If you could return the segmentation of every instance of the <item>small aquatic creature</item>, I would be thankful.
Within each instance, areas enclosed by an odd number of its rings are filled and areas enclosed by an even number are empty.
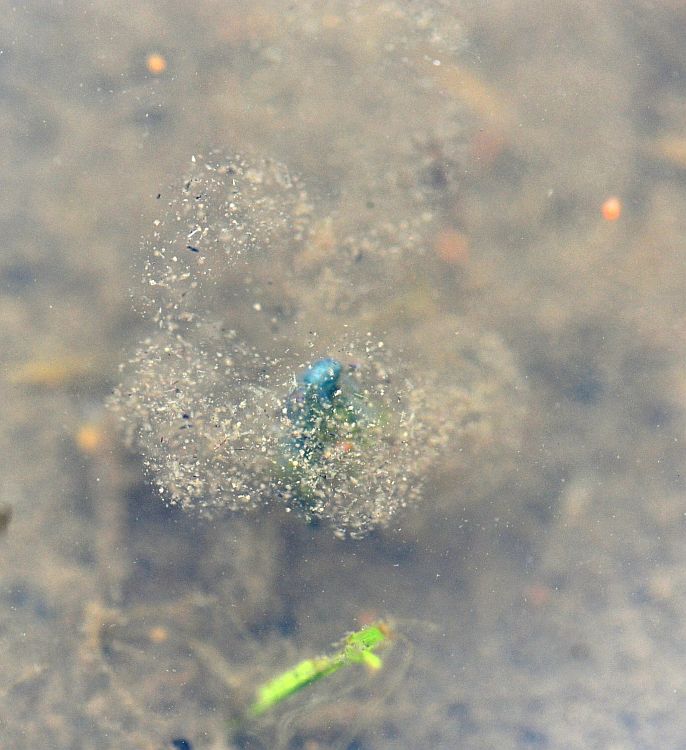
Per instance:
[[[289,444],[300,457],[307,457],[323,449],[327,436],[327,424],[328,418],[341,411],[339,407],[346,403],[340,387],[340,378],[343,367],[341,363],[331,358],[323,358],[315,361],[300,375],[298,387],[289,395],[285,408],[285,414],[292,427]]]
[[[255,700],[248,710],[248,715],[252,718],[256,718],[304,688],[321,679],[335,673],[344,667],[362,663],[375,672],[382,667],[382,660],[374,651],[388,641],[392,634],[390,626],[383,620],[346,635],[334,654],[303,660],[285,672],[275,677],[257,688]]]
[[[340,459],[359,444],[370,421],[369,412],[353,380],[343,375],[344,366],[334,358],[326,357],[314,361],[298,378],[298,386],[287,398],[283,409],[286,436],[283,442],[284,466],[284,484],[287,492],[305,508],[310,507],[317,487],[336,471],[341,471]]]
[[[342,369],[341,363],[334,359],[330,358],[322,358],[311,364],[302,376],[302,381],[306,388],[314,389],[319,397],[330,401],[333,397],[338,388],[339,380]]]
[[[305,427],[313,424],[323,410],[331,408],[334,396],[340,391],[339,382],[342,369],[341,363],[331,358],[322,358],[312,363],[299,378],[300,384],[289,396],[286,408],[286,413],[289,419],[297,426],[303,425]]]

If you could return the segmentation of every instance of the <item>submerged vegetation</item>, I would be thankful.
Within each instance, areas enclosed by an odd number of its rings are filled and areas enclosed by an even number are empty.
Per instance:
[[[363,664],[372,671],[379,670],[383,664],[382,659],[374,652],[387,643],[392,634],[390,626],[383,620],[348,634],[339,645],[337,650],[332,654],[303,660],[290,669],[275,677],[257,688],[256,697],[248,712],[249,718],[257,718],[304,688],[323,678],[330,676],[347,666]]]

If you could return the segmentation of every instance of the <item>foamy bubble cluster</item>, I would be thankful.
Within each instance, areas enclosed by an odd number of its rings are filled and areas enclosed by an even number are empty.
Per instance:
[[[336,362],[343,372],[333,385],[329,399],[311,397],[302,381],[313,366],[303,360],[267,358],[237,341],[235,333],[214,328],[191,344],[179,335],[163,333],[143,344],[125,368],[125,383],[116,390],[111,405],[122,421],[128,443],[142,452],[147,470],[163,498],[188,510],[207,512],[248,508],[278,502],[308,518],[328,520],[338,535],[360,536],[375,526],[386,524],[399,508],[420,497],[424,473],[449,438],[449,429],[436,430],[437,413],[428,413],[433,393],[400,373],[397,364],[388,367],[389,355],[377,342],[366,341],[357,353],[352,347],[335,347]]]
[[[464,357],[463,378],[435,376],[425,362],[404,363],[402,354],[359,325],[369,310],[370,296],[407,272],[397,247],[365,259],[369,273],[365,274],[355,253],[338,253],[329,267],[308,255],[319,228],[303,186],[281,165],[215,153],[193,159],[191,171],[171,197],[143,249],[143,311],[155,321],[157,332],[143,343],[122,370],[122,381],[109,403],[119,417],[129,445],[140,452],[150,477],[166,501],[203,514],[279,503],[309,519],[321,519],[332,525],[337,535],[359,537],[375,527],[386,525],[399,508],[420,499],[427,470],[461,431],[479,420],[470,389],[476,392],[482,366],[472,353]],[[346,305],[324,304],[325,290],[345,291]],[[405,278],[395,289],[407,289],[411,283]]]
[[[310,207],[305,190],[281,163],[269,160],[248,162],[240,156],[211,151],[206,155],[194,155],[189,173],[167,194],[159,195],[166,207],[155,221],[151,236],[143,242],[141,257],[143,288],[135,296],[135,303],[146,315],[155,319],[161,327],[183,329],[210,316],[223,323],[227,320],[222,313],[240,296],[254,291],[276,267],[288,267],[286,260],[301,244],[309,226]]]

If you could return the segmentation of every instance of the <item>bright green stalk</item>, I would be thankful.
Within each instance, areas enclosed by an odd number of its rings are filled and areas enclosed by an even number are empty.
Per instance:
[[[248,710],[248,715],[253,718],[258,717],[295,693],[318,680],[328,676],[349,665],[363,663],[372,670],[378,670],[383,665],[380,657],[373,652],[390,638],[391,630],[387,623],[379,622],[348,634],[341,643],[339,651],[331,655],[303,660],[290,669],[258,687],[255,700]]]

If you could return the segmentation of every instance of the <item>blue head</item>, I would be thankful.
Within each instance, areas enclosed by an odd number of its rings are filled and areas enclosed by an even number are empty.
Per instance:
[[[301,376],[301,380],[302,384],[316,390],[318,397],[331,401],[339,386],[339,379],[343,368],[341,363],[334,359],[328,357],[319,359],[312,363],[308,368]]]

